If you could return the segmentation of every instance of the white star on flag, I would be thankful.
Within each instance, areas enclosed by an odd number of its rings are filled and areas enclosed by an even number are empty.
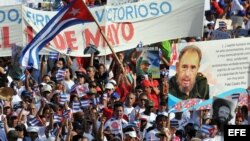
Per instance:
[[[72,8],[72,11],[69,13],[72,14],[74,16],[79,13],[79,10],[81,9],[78,9]]]

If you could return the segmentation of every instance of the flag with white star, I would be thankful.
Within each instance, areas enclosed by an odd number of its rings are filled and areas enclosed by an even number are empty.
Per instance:
[[[91,22],[95,21],[92,15],[85,4],[84,4],[82,0],[73,0],[73,1],[59,11],[43,28],[23,50],[22,49],[20,60],[19,59],[20,63],[23,67],[31,66],[36,69],[40,68],[39,67],[39,53],[42,48],[48,43],[58,34],[63,30],[70,26],[75,25],[80,23]]]

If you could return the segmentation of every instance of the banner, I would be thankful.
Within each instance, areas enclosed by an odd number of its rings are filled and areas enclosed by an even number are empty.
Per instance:
[[[0,56],[11,56],[11,50],[12,44],[21,45],[23,40],[22,37],[22,20],[21,5],[16,5],[14,6],[1,6],[0,9],[0,53],[1,51]]]
[[[232,89],[237,88],[247,89],[250,84],[249,77],[250,73],[250,69],[249,65],[250,59],[249,55],[250,53],[250,38],[239,38],[235,39],[229,39],[223,40],[209,41],[189,43],[189,44],[185,43],[177,44],[177,57],[181,49],[188,45],[193,44],[197,46],[201,49],[202,53],[201,65],[199,71],[208,79],[209,87],[210,97],[215,96],[219,94]],[[170,69],[171,76],[175,75],[175,69]],[[173,65],[171,68],[175,68]]]
[[[203,25],[202,25],[204,9],[204,1],[194,0],[191,2],[188,0],[148,0],[141,2],[131,3],[115,6],[104,6],[92,8],[90,9],[93,15],[103,30],[107,37],[107,38],[114,48],[115,51],[118,52],[134,48],[141,41],[145,44],[149,44],[159,42],[168,39],[172,39],[191,36],[201,36]],[[48,48],[61,53],[66,53],[68,47],[72,48],[71,56],[88,56],[83,54],[83,49],[91,43],[96,45],[101,53],[98,55],[106,55],[111,53],[98,28],[95,23],[88,23],[88,24],[72,26],[63,31],[51,41]],[[28,31],[22,36],[27,38],[23,40],[25,46],[32,38],[56,13],[55,11],[42,11],[31,9],[27,7],[23,7],[23,21],[24,25],[23,29]],[[41,53],[48,53],[48,51],[44,51]]]
[[[128,3],[136,2],[136,0],[107,0],[107,5],[111,5],[115,6],[116,5],[120,5]]]

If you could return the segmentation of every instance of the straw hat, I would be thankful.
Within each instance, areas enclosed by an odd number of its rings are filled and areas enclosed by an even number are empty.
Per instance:
[[[1,87],[0,90],[0,99],[5,100],[10,100],[12,97],[14,93],[14,90],[12,88],[8,87]]]

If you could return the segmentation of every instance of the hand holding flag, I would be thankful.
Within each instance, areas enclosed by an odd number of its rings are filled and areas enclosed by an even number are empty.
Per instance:
[[[38,69],[39,65],[39,53],[42,48],[49,42],[59,33],[66,28],[76,24],[95,21],[95,20],[85,4],[84,4],[82,0],[75,0],[71,2],[66,6],[59,11],[44,27],[34,38],[23,50],[21,53],[20,62],[21,65],[25,67],[30,66],[31,66],[36,69]]]

